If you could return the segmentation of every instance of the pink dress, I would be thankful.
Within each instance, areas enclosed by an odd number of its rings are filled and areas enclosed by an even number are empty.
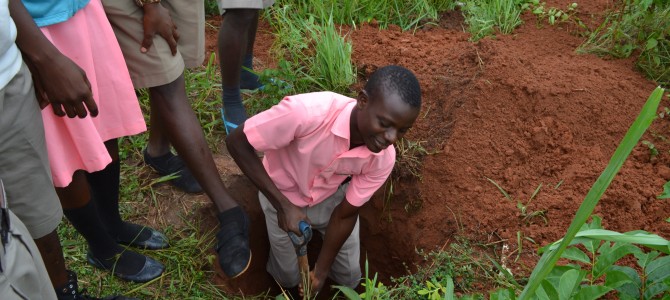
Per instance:
[[[99,115],[94,118],[88,116],[82,119],[56,116],[50,106],[42,109],[48,154],[52,171],[53,182],[56,187],[66,187],[71,183],[73,174],[77,169],[92,172],[102,170],[111,162],[111,158],[105,147],[104,142],[111,139],[140,133],[146,130],[145,122],[120,48],[99,0],[93,0],[67,21],[47,26],[41,28],[42,32],[61,52],[72,60],[85,71],[92,88],[93,95],[99,110]]]

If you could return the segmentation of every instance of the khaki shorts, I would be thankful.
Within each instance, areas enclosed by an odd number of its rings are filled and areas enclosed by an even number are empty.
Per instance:
[[[8,242],[4,247],[0,246],[0,263],[2,266],[2,272],[0,272],[0,294],[3,300],[43,299],[46,300],[57,299],[56,295],[51,283],[43,261],[37,248],[26,228],[13,213],[9,210],[10,224]]]
[[[158,33],[154,38],[152,45],[147,53],[141,53],[140,49],[143,38],[143,9],[135,5],[135,1],[127,0],[102,0],[103,5],[108,18],[112,26],[122,51],[132,80],[135,88],[144,88],[164,85],[172,82],[182,75],[184,68],[191,68],[201,65],[204,60],[205,36],[204,0],[162,0],[161,5],[168,9],[179,33],[178,48],[177,54],[173,56],[167,43]]]
[[[18,74],[10,81],[6,87],[0,90],[0,177],[3,181],[7,195],[8,206],[21,220],[26,226],[34,239],[41,238],[55,230],[62,218],[63,212],[54,188],[48,158],[41,113],[35,97],[31,75],[24,63]]]
[[[267,265],[267,270],[280,285],[285,288],[291,288],[296,286],[301,282],[295,249],[287,233],[278,226],[277,211],[263,194],[259,192],[259,200],[264,213],[270,245],[270,253]],[[359,221],[358,219],[352,232],[339,250],[328,276],[337,283],[354,289],[361,281],[360,254]],[[339,187],[336,193],[317,205],[304,208],[307,216],[311,222],[312,230],[318,230],[324,237],[333,209],[343,201],[348,183]]]
[[[217,0],[218,5],[219,9],[221,15],[223,15],[227,9],[258,9],[258,10],[262,9],[267,8],[274,4],[274,0]]]

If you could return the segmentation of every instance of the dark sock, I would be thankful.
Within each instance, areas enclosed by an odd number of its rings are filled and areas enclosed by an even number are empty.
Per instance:
[[[98,259],[104,266],[110,269],[113,268],[118,272],[126,274],[136,274],[141,270],[145,263],[146,257],[134,252],[125,249],[118,245],[106,231],[98,215],[94,201],[89,201],[86,205],[80,208],[72,209],[64,209],[64,213],[70,222],[81,235],[85,238],[94,257]]]
[[[252,72],[253,68],[253,54],[246,54],[243,60],[242,69],[240,75],[240,88],[243,89],[255,90],[261,87],[258,76]]]
[[[110,236],[116,240],[128,243],[132,241],[144,241],[150,238],[151,234],[150,230],[143,230],[144,226],[125,222],[121,218],[119,210],[120,161],[112,161],[106,168],[100,171],[91,173],[87,173],[87,178],[91,188],[92,200],[97,208],[97,212],[102,222]]]
[[[226,121],[238,125],[246,121],[247,117],[246,111],[242,102],[240,91],[239,87],[229,88],[231,87],[223,87],[223,104],[225,116]]]

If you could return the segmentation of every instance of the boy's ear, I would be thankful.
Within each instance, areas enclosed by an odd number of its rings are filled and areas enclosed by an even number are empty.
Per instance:
[[[369,98],[366,90],[365,89],[361,89],[359,92],[357,100],[357,107],[358,109],[362,109],[366,107],[367,106],[369,102]]]

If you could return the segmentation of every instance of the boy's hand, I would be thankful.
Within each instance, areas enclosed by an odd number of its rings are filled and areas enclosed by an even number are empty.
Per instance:
[[[177,52],[177,42],[179,39],[179,34],[177,30],[177,27],[170,16],[169,11],[159,3],[152,3],[143,5],[144,13],[143,21],[144,35],[140,50],[142,53],[146,53],[153,43],[153,39],[157,33],[166,40],[171,50],[173,57]]]
[[[326,279],[327,276],[318,276],[314,271],[310,271],[310,279],[312,287],[311,286],[311,291],[312,295],[315,295],[320,292],[323,287],[325,283]]]
[[[283,230],[287,232],[293,232],[299,236],[303,236],[298,227],[299,222],[303,220],[310,224],[311,224],[305,213],[303,209],[292,204],[287,204],[282,206],[282,209],[277,213],[278,221],[278,226]]]

